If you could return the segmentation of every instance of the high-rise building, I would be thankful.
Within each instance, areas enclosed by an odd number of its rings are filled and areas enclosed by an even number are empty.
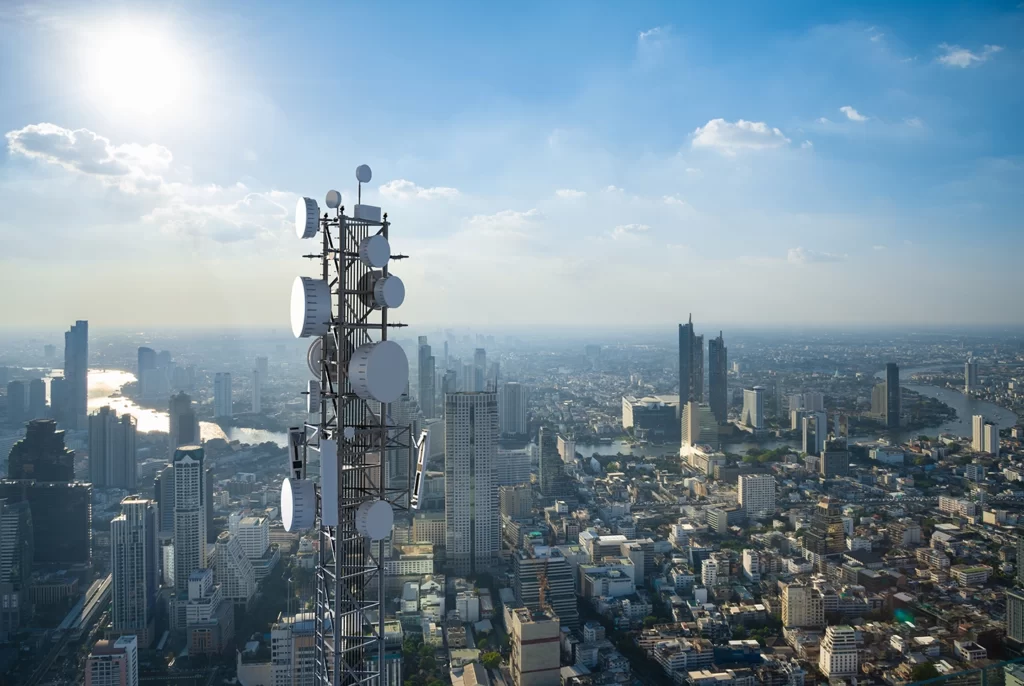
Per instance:
[[[746,474],[738,476],[738,503],[748,517],[763,517],[774,513],[776,508],[776,484],[774,476],[767,474]]]
[[[561,685],[560,640],[561,633],[559,617],[551,613],[531,610],[527,608],[519,608],[512,611],[510,669],[514,686],[557,686]]]
[[[741,418],[742,424],[755,430],[763,430],[765,426],[764,421],[764,388],[761,386],[756,386],[752,388],[743,390],[743,408]]]
[[[839,504],[825,497],[820,499],[812,516],[810,526],[804,533],[804,548],[814,554],[822,557],[841,554],[846,551],[845,540],[845,528]]]
[[[811,586],[801,583],[792,583],[786,585],[783,589],[781,600],[782,620],[784,628],[794,627],[815,628],[824,626],[825,621],[824,610],[824,600],[820,592]]]
[[[257,356],[255,359],[255,365],[256,371],[260,374],[262,381],[267,381],[269,378],[269,361],[267,356]]]
[[[218,533],[216,549],[215,582],[220,585],[223,597],[232,601],[238,606],[247,608],[255,593],[256,587],[255,571],[252,562],[247,556],[237,536],[233,536],[228,531]]]
[[[538,466],[540,491],[543,496],[553,498],[567,498],[572,496],[572,486],[565,470],[565,464],[562,460],[558,450],[557,435],[556,430],[550,427],[541,427],[538,432],[539,462]]]
[[[461,375],[459,381],[459,387],[462,392],[475,392],[475,369],[473,363],[471,362],[466,362],[461,365]]]
[[[901,392],[899,371],[899,367],[897,363],[890,362],[886,364],[886,424],[887,428],[892,429],[899,428],[900,424],[901,410]]]
[[[684,407],[681,424],[681,444],[684,448],[702,445],[709,445],[716,449],[719,445],[718,421],[710,405],[691,400]]]
[[[998,426],[992,422],[985,422],[983,426],[982,437],[983,451],[990,454],[995,457],[999,457],[1000,445]]]
[[[680,407],[690,400],[703,401],[703,336],[695,336],[691,315],[687,324],[680,324],[678,328],[678,342],[680,398]]]
[[[222,653],[229,645],[234,634],[233,614],[233,604],[224,597],[221,586],[215,583],[213,571],[209,569],[201,569],[192,572],[187,581],[187,601],[185,605],[185,626],[187,633],[186,643],[189,655],[214,655]]]
[[[175,451],[180,447],[187,445],[199,445],[201,440],[198,419],[191,397],[184,392],[180,392],[170,398],[169,409],[169,456],[173,459]]]
[[[497,456],[498,418],[496,393],[455,393],[445,397],[445,498],[447,559],[455,574],[466,575],[485,570],[491,566],[500,546],[498,501],[498,490],[495,472]]]
[[[534,503],[532,487],[528,484],[501,486],[499,492],[500,514],[515,518],[525,518],[531,516]]]
[[[125,414],[120,417],[109,406],[104,406],[89,417],[89,479],[95,487],[104,487],[134,489],[137,483],[136,420],[132,415]]]
[[[6,499],[10,503],[27,502],[31,511],[33,526],[34,565],[62,568],[88,569],[92,563],[92,484],[76,482],[47,482],[28,479],[0,480],[0,499]]]
[[[574,629],[578,628],[580,622],[576,591],[576,582],[572,565],[559,549],[540,546],[530,549],[517,551],[513,555],[514,588],[517,600],[529,609],[536,611],[546,607],[550,608],[559,618],[561,625]],[[542,603],[541,594],[541,576],[546,578],[547,591]]]
[[[144,649],[153,641],[157,599],[160,585],[160,552],[157,535],[158,519],[157,505],[154,501],[132,496],[121,501],[121,513],[111,521],[110,534],[112,586],[112,610],[111,614],[112,630],[116,635],[135,635]]]
[[[26,387],[23,381],[17,380],[13,380],[7,383],[7,410],[9,421],[15,424],[23,423],[29,419],[28,413]]]
[[[68,388],[66,379],[62,376],[56,376],[51,378],[49,386],[50,400],[50,416],[62,424],[66,424],[68,396]]]
[[[717,422],[723,425],[727,423],[728,415],[727,349],[724,343],[722,332],[717,337],[708,341],[709,404]]]
[[[27,502],[10,502],[0,499],[0,643],[6,643],[32,615],[31,597],[29,593],[32,577],[32,569],[34,554],[34,533],[30,506]]]
[[[703,586],[707,588],[714,588],[717,584],[719,572],[719,563],[717,559],[713,558],[709,558],[702,561],[701,570],[701,581]]]
[[[502,436],[522,436],[527,434],[527,419],[526,396],[525,388],[519,382],[506,382],[501,387],[499,398],[500,422],[500,428]]]
[[[983,415],[972,415],[972,450],[979,452],[985,452],[984,435],[985,420]]]
[[[251,377],[251,412],[258,414],[262,412],[262,393],[263,377],[258,369],[253,369]]]
[[[425,418],[435,418],[437,415],[435,407],[436,403],[435,378],[435,360],[431,353],[431,349],[426,336],[418,336],[418,395],[417,399],[422,413]]]
[[[30,380],[28,388],[28,412],[27,419],[45,418],[47,414],[46,405],[46,387],[45,382],[40,378]]]
[[[878,418],[882,421],[885,422],[888,414],[887,406],[888,402],[887,383],[883,381],[874,385],[872,390],[871,403],[871,414]]]
[[[293,616],[279,615],[277,621],[271,626],[271,665],[273,686],[313,686],[315,682],[315,613],[302,613]]]
[[[486,381],[487,373],[486,350],[483,348],[476,348],[474,352],[474,359],[473,363],[474,375],[474,391],[481,392],[488,390]],[[493,391],[497,389],[489,389]]]
[[[98,641],[91,651],[86,663],[85,678],[85,686],[139,686],[138,669],[138,654],[139,642],[136,636],[124,635],[113,641],[103,639]]]
[[[819,669],[827,679],[857,676],[859,669],[859,658],[855,631],[852,627],[844,625],[827,627],[825,635],[822,640],[819,656]]]
[[[154,484],[154,499],[158,506],[158,513],[159,517],[158,530],[160,538],[172,537],[174,528],[174,469],[173,464],[168,464],[157,473]]]
[[[155,350],[151,348],[143,346],[138,348],[137,355],[137,387],[139,395],[144,398],[150,397],[147,391],[146,384],[147,379],[152,378],[152,372],[156,370],[157,366],[157,358]]]
[[[760,583],[760,555],[758,551],[753,549],[744,549],[742,552],[742,564],[744,576],[752,583]]]
[[[965,394],[970,394],[979,388],[978,363],[972,358],[965,363],[965,379],[964,390]]]
[[[184,446],[176,450],[173,463],[174,473],[174,574],[176,590],[179,595],[188,593],[191,573],[207,567],[206,544],[207,538],[206,495],[204,462],[204,450],[197,446]]]
[[[811,391],[807,391],[802,394],[802,409],[812,412],[825,412],[824,401],[824,394],[819,392]]]
[[[14,444],[8,456],[8,479],[34,479],[39,481],[68,483],[74,480],[74,452],[64,446],[65,434],[63,430],[58,430],[56,421],[52,419],[35,419],[27,423],[25,437]]]
[[[498,486],[514,485],[531,482],[531,469],[530,458],[525,450],[517,450],[513,451],[499,450],[499,457],[496,469],[496,477]]]
[[[1016,570],[1016,576],[1018,584],[1024,586],[1024,559],[1024,535],[1018,535],[1016,543],[1017,559]]]
[[[88,407],[88,321],[80,320],[65,333],[65,360],[63,373],[66,381],[66,422],[72,429],[85,429]]]
[[[828,424],[827,415],[823,412],[804,411],[802,419],[802,451],[808,455],[822,455],[828,435]]]
[[[829,479],[846,476],[850,475],[850,453],[845,443],[841,441],[831,441],[826,442],[825,449],[821,452],[820,467],[820,474],[822,478]]]
[[[1024,643],[1024,589],[1018,587],[1014,587],[1006,590],[1005,596],[1006,600],[1006,633],[1009,638],[1018,643]]]
[[[217,372],[214,378],[214,418],[227,418],[233,416],[232,381],[230,372]]]

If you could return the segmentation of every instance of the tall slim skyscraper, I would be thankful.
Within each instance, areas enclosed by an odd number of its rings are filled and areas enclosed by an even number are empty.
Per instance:
[[[435,360],[431,353],[431,348],[428,343],[426,336],[418,336],[418,400],[421,412],[425,418],[436,418],[435,401],[436,397],[435,386]]]
[[[500,419],[500,427],[502,435],[511,436],[526,435],[527,429],[526,395],[525,388],[519,382],[507,382],[502,385],[499,397]]]
[[[741,421],[743,424],[756,430],[760,430],[764,428],[764,388],[760,386],[756,386],[752,388],[743,390],[743,407]]]
[[[66,425],[67,409],[67,382],[65,378],[61,376],[51,378],[49,387],[50,395],[50,416],[62,425]]]
[[[474,391],[479,392],[487,390],[486,385],[487,368],[486,355],[486,350],[483,348],[476,348],[474,354]]]
[[[154,623],[157,597],[160,583],[160,550],[157,537],[158,515],[156,502],[133,496],[121,501],[121,514],[112,520],[110,530],[112,585],[112,629],[116,635],[137,635],[141,646],[148,647],[154,636]]]
[[[886,397],[887,401],[886,410],[886,427],[892,429],[899,428],[900,424],[901,408],[901,395],[899,371],[899,367],[897,363],[890,362],[886,364]]]
[[[184,446],[176,450],[173,463],[174,471],[174,547],[175,587],[178,594],[187,594],[189,578],[193,572],[207,567],[206,546],[207,537],[206,496],[203,449],[198,446]]]
[[[63,374],[66,380],[67,398],[66,409],[68,426],[75,429],[85,429],[87,420],[88,402],[88,321],[80,320],[65,333],[65,358]]]
[[[227,372],[217,372],[214,378],[214,417],[219,418],[233,416],[232,393],[232,383],[231,374]]]
[[[0,499],[0,643],[6,643],[10,637],[33,612],[29,593],[34,555],[34,533],[30,505],[26,502],[10,502]]]
[[[41,379],[34,379],[29,382],[28,391],[28,419],[44,418],[47,416],[46,407],[46,387],[45,382]]]
[[[158,472],[154,484],[154,498],[158,506],[159,519],[158,530],[161,537],[172,537],[174,529],[174,468],[173,463],[167,465]]]
[[[447,560],[455,573],[461,575],[474,574],[490,567],[499,550],[499,503],[496,473],[498,426],[497,393],[455,393],[445,397],[445,504]]]
[[[965,364],[965,394],[969,394],[977,390],[979,385],[978,364],[972,357]]]
[[[7,410],[10,423],[20,424],[28,420],[28,413],[26,387],[23,381],[17,380],[13,380],[7,383]]]
[[[984,441],[984,432],[985,420],[983,415],[972,415],[972,450],[979,452],[984,452],[985,448]]]
[[[728,414],[727,351],[721,331],[718,337],[710,340],[708,344],[709,370],[709,404],[718,424],[727,424]]]
[[[177,448],[184,445],[198,445],[201,439],[197,415],[190,396],[182,392],[171,397],[169,405],[169,457],[173,458]]]
[[[678,330],[679,350],[680,407],[690,400],[703,401],[703,336],[695,336],[691,315],[687,325],[680,324]]]
[[[550,427],[541,427],[538,432],[539,462],[539,484],[542,495],[549,497],[559,497],[564,495],[564,464],[557,450],[557,431]]]
[[[817,555],[822,556],[838,555],[846,550],[845,541],[845,530],[839,503],[832,502],[828,497],[820,499],[812,518],[810,527],[804,532],[804,548]]]
[[[269,359],[265,356],[257,356],[255,359],[256,369],[261,375],[262,380],[267,381],[269,378]]]
[[[89,416],[89,479],[95,487],[135,488],[137,481],[136,437],[136,419],[131,415],[125,414],[120,417],[108,405]]]
[[[137,385],[139,396],[147,398],[146,379],[151,376],[151,372],[157,368],[157,357],[154,349],[147,347],[139,347],[137,353]]]
[[[263,377],[261,373],[258,369],[252,370],[251,385],[251,411],[258,414],[262,412],[262,393]]]

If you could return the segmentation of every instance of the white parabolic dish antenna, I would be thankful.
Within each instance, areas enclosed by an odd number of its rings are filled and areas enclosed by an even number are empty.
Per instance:
[[[319,210],[316,201],[310,198],[300,198],[297,203],[295,225],[297,236],[301,239],[307,239],[315,236],[319,228],[319,220],[318,222]]]
[[[331,305],[330,288],[324,280],[307,277],[296,277],[293,286],[291,296],[291,324],[293,333],[296,338],[325,335],[329,329],[331,316]]]
[[[363,238],[360,242],[358,254],[361,261],[370,268],[379,269],[386,266],[391,256],[390,246],[388,240],[382,235],[376,234]]]
[[[336,209],[341,206],[342,198],[340,191],[332,190],[327,193],[326,199],[326,203],[327,207],[332,209]]]
[[[348,374],[353,391],[361,398],[375,400],[382,403],[390,403],[396,401],[404,391],[408,381],[408,360],[400,345],[390,340],[362,345],[354,352],[348,366]]]
[[[403,283],[400,278],[394,275],[389,275],[377,280],[374,285],[373,292],[373,299],[376,306],[394,308],[400,307],[404,301],[405,293],[405,288]]]
[[[358,182],[363,183],[369,183],[372,177],[372,173],[371,169],[368,165],[364,164],[358,166],[356,170],[356,177]]]
[[[314,482],[307,480],[299,480],[286,478],[282,484],[281,493],[281,512],[283,528],[288,532],[308,530],[314,526],[316,514],[316,500]]]
[[[392,504],[386,501],[379,500],[372,502],[365,502],[360,505],[356,514],[356,528],[360,534],[372,540],[381,540],[386,538],[392,531],[394,520],[394,514]]]

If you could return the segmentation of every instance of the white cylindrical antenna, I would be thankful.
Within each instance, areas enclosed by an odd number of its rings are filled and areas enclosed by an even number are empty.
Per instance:
[[[319,209],[315,200],[308,198],[300,198],[297,203],[295,223],[296,233],[299,238],[306,239],[314,237],[319,229]]]

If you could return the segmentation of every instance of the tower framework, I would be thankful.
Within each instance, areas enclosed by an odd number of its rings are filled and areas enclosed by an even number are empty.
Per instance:
[[[315,525],[319,546],[315,582],[315,683],[319,685],[380,684],[385,658],[383,641],[385,609],[384,553],[396,510],[407,510],[411,483],[387,483],[387,453],[400,450],[412,462],[412,444],[409,427],[396,427],[390,418],[390,404],[408,384],[408,364],[398,345],[388,341],[388,330],[405,325],[389,321],[389,310],[402,304],[405,286],[389,272],[389,262],[406,256],[390,254],[390,224],[379,208],[357,204],[347,216],[339,195],[333,190],[327,197],[327,206],[335,211],[321,214],[314,200],[300,199],[295,223],[301,237],[320,235],[320,252],[304,256],[320,263],[319,277],[296,280],[292,306],[292,324],[295,335],[314,338],[308,358],[312,379],[308,387],[308,410],[319,418],[291,431],[291,485],[286,484],[291,508],[304,492],[315,493]],[[312,503],[306,500],[307,513],[294,508],[288,515],[292,529],[308,527]],[[301,483],[316,454],[319,458],[319,487]],[[360,182],[369,181],[369,169],[361,166],[356,175]]]

